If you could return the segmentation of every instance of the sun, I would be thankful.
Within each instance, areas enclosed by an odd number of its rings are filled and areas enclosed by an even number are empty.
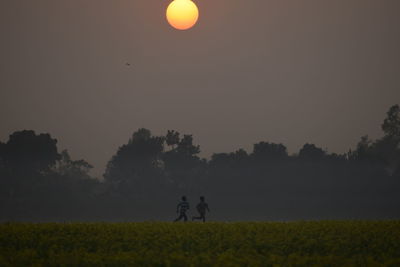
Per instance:
[[[199,12],[197,6],[193,1],[189,0],[175,0],[170,3],[167,9],[166,14],[167,20],[172,27],[179,30],[186,30],[191,28],[195,25],[197,21],[199,16]]]

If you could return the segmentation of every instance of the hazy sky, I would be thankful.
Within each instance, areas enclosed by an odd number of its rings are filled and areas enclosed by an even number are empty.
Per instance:
[[[155,134],[165,134],[168,129],[193,134],[196,142],[201,145],[203,156],[208,156],[213,152],[228,152],[242,147],[250,151],[253,143],[260,141],[283,142],[293,154],[306,142],[311,142],[332,152],[344,152],[355,146],[361,136],[367,134],[374,138],[381,136],[380,125],[389,107],[400,102],[400,1],[396,0],[233,0],[196,0],[200,10],[200,22],[191,30],[183,32],[172,29],[165,20],[165,10],[170,0],[1,0],[0,5],[0,138],[4,143],[14,130],[32,129],[39,133],[48,132],[59,141],[59,150],[67,148],[75,159],[84,158],[97,167],[93,173],[100,176],[106,163],[121,144],[126,143],[133,132],[142,127],[148,128]]]

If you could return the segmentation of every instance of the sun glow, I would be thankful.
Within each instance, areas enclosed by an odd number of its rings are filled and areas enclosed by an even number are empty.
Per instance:
[[[171,26],[179,30],[186,30],[191,28],[195,25],[197,21],[199,16],[199,12],[197,6],[193,1],[189,0],[175,0],[170,3],[167,9],[166,16],[168,21]]]

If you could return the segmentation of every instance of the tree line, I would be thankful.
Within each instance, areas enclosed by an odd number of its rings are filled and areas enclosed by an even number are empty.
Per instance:
[[[200,146],[195,143],[192,135],[183,134],[171,129],[163,136],[155,136],[147,129],[136,130],[126,144],[121,145],[109,161],[101,181],[90,176],[91,165],[85,159],[78,160],[72,159],[66,150],[59,152],[56,139],[49,134],[37,134],[31,130],[18,131],[11,134],[8,141],[0,143],[0,203],[2,221],[23,220],[35,221],[94,220],[114,221],[129,220],[171,220],[174,216],[175,203],[181,195],[186,195],[195,202],[200,195],[206,195],[215,213],[210,216],[217,220],[270,220],[368,218],[398,218],[400,214],[400,105],[394,105],[388,111],[382,125],[383,137],[374,141],[364,135],[354,149],[342,154],[330,153],[310,143],[305,144],[298,153],[290,155],[284,145],[268,142],[255,143],[251,152],[241,149],[228,153],[215,153],[209,160],[199,157]]]

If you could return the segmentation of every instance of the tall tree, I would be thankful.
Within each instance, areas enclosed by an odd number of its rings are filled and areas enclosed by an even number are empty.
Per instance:
[[[179,134],[174,131],[168,131],[167,136],[169,140],[167,144],[174,146],[171,150],[164,153],[163,158],[167,177],[179,187],[182,188],[186,188],[190,184],[195,183],[195,180],[198,179],[204,169],[204,162],[197,156],[200,152],[200,147],[193,144],[193,135],[184,135],[182,139],[179,139]]]
[[[166,143],[167,145],[172,147],[172,149],[175,149],[178,144],[179,144],[180,140],[180,133],[176,131],[172,130],[168,130],[166,137]]]
[[[382,125],[382,129],[384,132],[386,136],[400,138],[400,107],[399,105],[395,105],[391,107],[387,113],[387,116],[384,121]]]
[[[4,158],[5,154],[6,144],[5,144],[0,141],[0,169],[1,169],[5,167],[5,160]]]
[[[399,172],[400,166],[400,105],[394,105],[388,110],[387,115],[382,125],[382,129],[386,135],[381,139],[376,141],[373,147],[375,154],[377,158],[385,163],[387,172],[392,175]]]
[[[2,158],[5,165],[13,170],[13,171],[18,172],[22,170],[25,172],[35,172],[39,173],[47,170],[51,167],[55,165],[56,161],[61,158],[57,150],[57,140],[52,138],[49,134],[42,134],[36,135],[34,131],[25,130],[16,132],[10,135],[8,142],[4,145],[2,145],[3,154]]]
[[[364,135],[366,136],[362,136],[360,141],[358,143],[355,151],[350,151],[349,156],[350,159],[352,160],[365,161],[369,160],[373,160],[373,157],[371,149],[372,149],[372,144],[373,142],[369,139],[368,135]]]
[[[134,133],[128,143],[120,147],[117,152],[108,163],[104,176],[105,180],[119,192],[129,194],[136,193],[136,195],[145,194],[149,188],[156,186],[159,181],[160,183],[161,175],[160,156],[163,151],[164,137],[152,136],[150,131],[146,129],[140,129]]]
[[[362,137],[361,141],[358,143],[357,150],[352,154],[353,158],[360,160],[368,160],[375,165],[380,165],[385,169],[388,174],[392,175],[399,172],[400,166],[400,109],[399,105],[394,105],[388,110],[387,115],[382,124],[381,127],[384,133],[383,137],[373,142],[368,139],[368,136]]]
[[[62,176],[74,179],[89,179],[91,178],[89,174],[90,170],[94,167],[86,161],[82,159],[80,160],[72,160],[67,150],[62,150],[60,159],[57,163],[56,172]]]
[[[266,142],[260,142],[256,144],[255,143],[253,150],[253,156],[255,159],[264,161],[265,160],[270,161],[283,160],[287,158],[288,157],[287,148],[282,144],[278,144]]]
[[[309,160],[319,160],[323,159],[326,155],[326,152],[322,149],[317,147],[313,144],[310,144],[306,143],[301,149],[299,152],[299,157],[300,159]]]

